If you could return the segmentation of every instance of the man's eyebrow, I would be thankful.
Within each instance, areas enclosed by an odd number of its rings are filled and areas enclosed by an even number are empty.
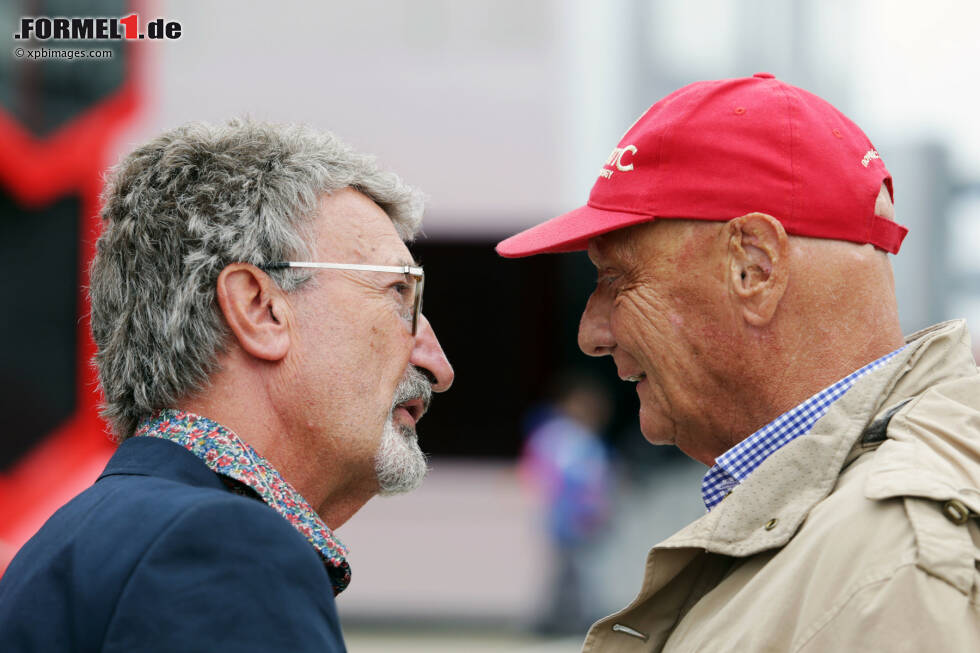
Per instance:
[[[601,267],[609,262],[611,246],[607,238],[603,236],[599,236],[592,239],[587,250],[590,261],[597,267]]]
[[[386,263],[387,265],[396,266],[401,266],[420,267],[420,265],[411,254],[406,255],[401,255],[393,260],[389,259],[390,263]]]
[[[590,240],[586,248],[586,252],[588,257],[593,264],[597,265],[597,259],[602,258],[600,237],[597,237]]]

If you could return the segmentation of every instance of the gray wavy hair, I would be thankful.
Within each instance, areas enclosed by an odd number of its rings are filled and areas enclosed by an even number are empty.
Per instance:
[[[223,268],[234,261],[260,265],[276,261],[312,258],[314,221],[320,196],[349,186],[365,194],[387,212],[403,240],[412,240],[420,225],[424,199],[392,173],[380,170],[371,156],[357,153],[332,135],[305,128],[236,119],[220,126],[192,122],[167,132],[133,151],[109,172],[103,196],[103,227],[90,270],[91,326],[97,349],[94,359],[104,397],[102,412],[120,441],[132,436],[142,418],[206,388],[230,335],[216,300],[216,279]],[[308,272],[281,270],[269,273],[286,292],[293,291],[310,278]]]

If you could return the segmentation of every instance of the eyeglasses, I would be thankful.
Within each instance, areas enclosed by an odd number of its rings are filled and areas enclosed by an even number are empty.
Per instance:
[[[406,311],[404,317],[408,319],[408,306],[411,306],[411,332],[413,336],[417,335],[419,320],[421,312],[424,283],[424,272],[422,267],[405,265],[391,266],[383,265],[347,264],[331,263],[283,261],[260,266],[261,269],[270,270],[292,268],[305,268],[381,272],[402,274],[406,276],[408,298],[405,304]]]

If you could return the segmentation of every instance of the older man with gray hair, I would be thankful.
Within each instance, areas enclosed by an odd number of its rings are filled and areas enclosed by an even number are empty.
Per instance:
[[[509,257],[587,249],[599,279],[580,320],[579,347],[590,356],[612,356],[621,379],[636,386],[641,431],[652,444],[673,444],[708,467],[701,490],[708,513],[650,551],[640,594],[629,607],[593,625],[584,643],[587,651],[718,651],[807,653],[821,651],[980,651],[980,527],[980,378],[962,321],[941,324],[902,338],[888,253],[896,254],[907,231],[893,220],[892,180],[877,151],[857,126],[827,102],[762,72],[754,77],[693,83],[661,99],[633,124],[601,168],[587,205],[499,243],[497,252]]]
[[[428,407],[432,391],[448,390],[454,374],[421,308],[424,275],[405,245],[419,228],[423,206],[419,193],[330,135],[298,127],[234,121],[219,127],[194,123],[169,131],[131,153],[110,174],[104,195],[103,227],[90,273],[91,320],[105,413],[121,445],[96,483],[57,512],[13,560],[0,583],[0,642],[4,651],[342,651],[344,646],[333,599],[351,579],[345,548],[332,532],[373,496],[408,491],[420,484],[428,466],[417,442],[416,425]]]

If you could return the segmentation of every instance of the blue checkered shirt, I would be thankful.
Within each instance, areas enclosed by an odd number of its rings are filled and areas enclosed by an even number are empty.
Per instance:
[[[817,420],[825,414],[831,405],[848,391],[857,379],[881,367],[905,347],[904,346],[865,366],[813,396],[763,427],[716,459],[715,464],[705,475],[702,484],[703,500],[708,510],[714,508],[735,487],[743,481],[773,453],[795,439],[808,433]]]

